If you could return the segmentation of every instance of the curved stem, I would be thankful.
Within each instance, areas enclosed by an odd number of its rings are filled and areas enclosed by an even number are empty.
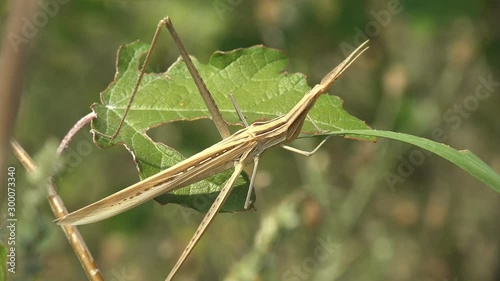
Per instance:
[[[68,147],[69,143],[73,138],[85,125],[89,124],[91,120],[97,117],[97,116],[93,111],[85,116],[75,123],[75,124],[66,135],[61,142],[57,150],[57,153],[60,154]]]

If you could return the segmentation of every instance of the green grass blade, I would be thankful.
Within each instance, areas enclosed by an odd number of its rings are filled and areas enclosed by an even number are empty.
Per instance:
[[[469,150],[457,150],[447,145],[423,138],[401,133],[387,131],[373,130],[347,130],[340,132],[331,132],[330,135],[360,135],[382,137],[409,143],[438,155],[446,159],[459,167],[498,192],[500,192],[500,175]]]

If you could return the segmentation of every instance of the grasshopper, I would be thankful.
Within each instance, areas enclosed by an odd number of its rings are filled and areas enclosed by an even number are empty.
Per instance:
[[[114,216],[152,199],[157,196],[183,187],[231,168],[234,170],[200,224],[197,230],[168,276],[166,280],[171,280],[189,255],[230,194],[237,178],[245,166],[254,163],[254,169],[250,181],[249,195],[253,186],[260,155],[269,148],[276,146],[280,146],[288,150],[307,156],[314,154],[326,141],[328,137],[323,140],[315,149],[309,152],[300,150],[286,145],[296,139],[300,132],[308,113],[314,105],[316,101],[368,47],[366,41],[355,50],[342,62],[330,72],[316,85],[285,115],[266,121],[247,124],[235,103],[235,108],[246,127],[204,150],[165,170],[105,198],[69,214],[58,221],[58,224],[68,224],[77,225],[95,222]],[[173,30],[172,24],[168,17],[160,21],[153,42],[155,42],[157,34],[162,26],[166,26],[169,30]],[[134,96],[146,67],[143,67],[132,96]],[[247,196],[245,207],[249,206],[249,196]],[[200,75],[194,70],[193,76]],[[149,52],[144,64],[148,62]],[[186,63],[191,61],[183,57]],[[121,122],[123,122],[126,114],[127,109]],[[118,134],[120,126],[114,136]],[[154,47],[153,43],[149,51]],[[199,80],[204,85],[199,76]]]

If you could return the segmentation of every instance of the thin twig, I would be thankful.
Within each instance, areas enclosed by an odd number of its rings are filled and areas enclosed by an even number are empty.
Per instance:
[[[73,139],[74,135],[78,132],[86,125],[90,123],[92,119],[96,118],[97,116],[95,112],[91,112],[85,116],[80,119],[70,130],[63,139],[60,144],[57,150],[57,153],[60,154],[64,151],[69,144],[69,142]]]
[[[61,225],[61,227],[87,275],[88,279],[92,281],[103,281],[104,279],[91,254],[85,242],[77,228],[77,227],[70,225]],[[68,214],[68,212],[62,200],[58,194],[54,183],[51,178],[47,183],[48,191],[49,193],[48,200],[52,210],[56,218],[61,218]],[[31,158],[16,140],[11,140],[11,147],[14,154],[29,173],[35,173],[38,168]]]

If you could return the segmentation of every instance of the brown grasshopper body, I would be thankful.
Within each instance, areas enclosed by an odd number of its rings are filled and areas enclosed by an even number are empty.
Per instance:
[[[245,166],[253,162],[257,164],[260,155],[269,148],[278,145],[295,152],[308,156],[312,154],[323,144],[326,139],[312,152],[303,152],[285,145],[296,139],[301,130],[308,113],[317,100],[356,59],[360,55],[368,48],[366,42],[361,45],[340,64],[324,77],[320,83],[316,85],[285,115],[268,121],[256,122],[202,151],[167,169],[118,192],[74,212],[59,220],[58,224],[71,224],[75,225],[91,223],[105,219],[121,213],[160,195],[183,187],[234,167],[234,171],[200,224],[196,232],[166,280],[171,280],[199,240],[229,195],[237,178]],[[169,28],[173,28],[168,18],[161,21],[159,25],[164,24]],[[142,71],[133,93],[134,96],[143,74]],[[252,188],[256,168],[249,184]],[[186,61],[190,59],[183,56]],[[149,61],[147,56],[145,64]]]

